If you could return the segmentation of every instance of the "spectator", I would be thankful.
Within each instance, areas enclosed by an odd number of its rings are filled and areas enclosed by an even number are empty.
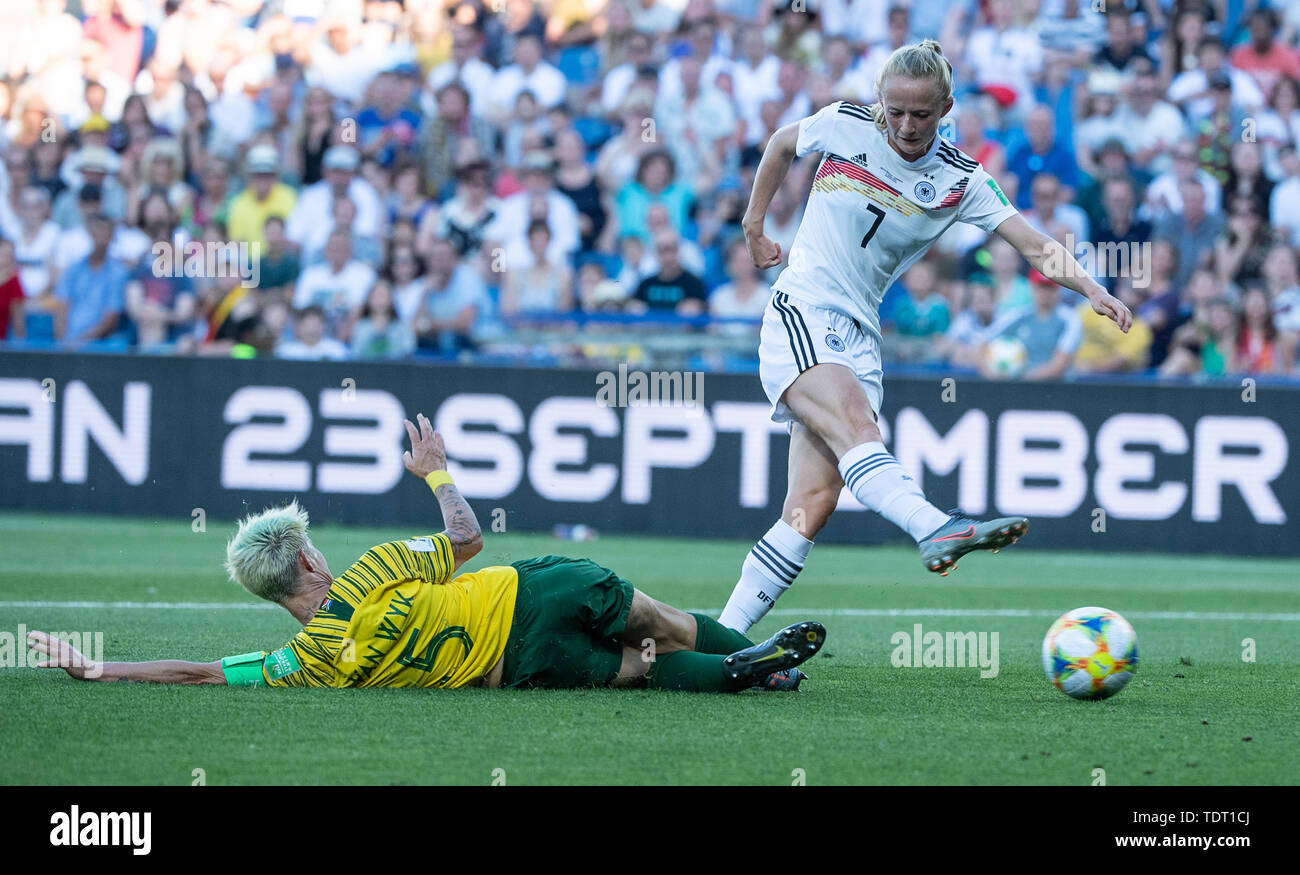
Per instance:
[[[383,273],[383,278],[389,285],[391,298],[400,319],[407,324],[412,324],[424,294],[423,264],[418,254],[410,245],[395,245],[391,249],[389,260]]]
[[[1223,188],[1222,196],[1226,207],[1233,196],[1243,196],[1251,198],[1255,211],[1261,216],[1266,217],[1274,184],[1267,176],[1264,171],[1262,147],[1256,142],[1239,141],[1231,147],[1231,162]]]
[[[1062,378],[1073,363],[1082,337],[1082,327],[1078,313],[1069,306],[1060,302],[1059,286],[1036,271],[1031,276],[1033,304],[1005,313],[990,327],[986,336],[988,341],[1001,337],[1014,337],[1024,345],[1026,352],[1026,369],[1021,378],[1027,380],[1050,380]],[[997,375],[987,367],[982,356],[981,362],[984,375],[989,378]]]
[[[1170,101],[1182,107],[1193,120],[1205,117],[1213,111],[1214,101],[1212,92],[1215,82],[1226,83],[1220,86],[1228,90],[1233,104],[1255,112],[1265,103],[1265,95],[1251,76],[1228,65],[1222,40],[1213,35],[1202,37],[1197,49],[1198,67],[1175,76],[1166,94]]]
[[[1227,179],[1231,147],[1239,140],[1247,124],[1245,113],[1232,99],[1231,87],[1227,76],[1221,72],[1210,75],[1211,108],[1203,115],[1193,115],[1193,131],[1196,137],[1201,165],[1221,183]]]
[[[1080,319],[1082,335],[1075,362],[1078,372],[1085,374],[1137,373],[1146,369],[1150,360],[1150,350],[1153,338],[1151,329],[1136,314],[1127,333],[1121,331],[1106,317],[1096,313],[1089,302],[1085,301],[1075,306]],[[1144,298],[1129,278],[1121,277],[1115,282],[1115,294],[1135,314],[1140,313]]]
[[[758,325],[769,302],[771,287],[763,281],[749,254],[747,245],[743,238],[734,238],[726,248],[726,266],[730,281],[714,290],[708,297],[709,314],[716,319],[747,319],[756,320],[753,326],[736,323],[720,326],[719,331],[728,334],[758,334]]]
[[[1183,211],[1183,201],[1179,192],[1183,184],[1194,182],[1202,188],[1204,206],[1207,212],[1217,215],[1221,210],[1222,186],[1215,177],[1199,165],[1199,150],[1195,141],[1190,139],[1178,142],[1173,148],[1171,169],[1154,178],[1147,189],[1144,212],[1153,222]]]
[[[1117,116],[1120,76],[1106,71],[1094,71],[1088,78],[1081,119],[1074,127],[1075,157],[1078,167],[1084,172],[1096,177],[1102,173],[1098,163],[1098,156],[1103,147],[1112,141],[1122,138],[1124,132],[1120,126]],[[970,150],[966,150],[972,157],[976,157]]]
[[[1300,79],[1300,53],[1293,47],[1284,44],[1275,39],[1281,25],[1275,10],[1264,8],[1254,10],[1248,20],[1250,38],[1249,42],[1234,49],[1231,55],[1231,63],[1233,67],[1252,76],[1262,92],[1269,93],[1282,78]]]
[[[1129,11],[1122,5],[1118,5],[1106,10],[1105,25],[1105,44],[1098,52],[1094,60],[1094,66],[1108,68],[1120,74],[1127,74],[1144,63],[1154,68],[1154,62],[1142,44],[1136,39]]]
[[[1030,209],[1024,212],[1026,219],[1032,226],[1050,234],[1047,229],[1054,224],[1065,225],[1076,244],[1091,239],[1089,221],[1085,212],[1067,200],[1067,194],[1057,177],[1048,171],[1035,176],[1030,185]],[[1072,253],[1077,251],[1073,245],[1066,245]]]
[[[1118,177],[1104,181],[1102,191],[1103,217],[1096,227],[1093,237],[1099,246],[1107,244],[1121,244],[1134,249],[1151,239],[1151,224],[1137,217],[1137,196],[1132,182],[1128,178]]]
[[[1180,181],[1177,191],[1182,201],[1182,212],[1167,215],[1157,221],[1154,230],[1156,238],[1171,241],[1179,253],[1180,259],[1179,271],[1175,278],[1175,284],[1185,284],[1194,269],[1207,263],[1213,254],[1216,240],[1223,233],[1225,225],[1222,216],[1207,214],[1204,187],[1195,180]]]
[[[1172,243],[1166,240],[1156,240],[1151,245],[1151,262],[1149,268],[1149,283],[1145,291],[1145,300],[1135,315],[1152,329],[1150,367],[1159,368],[1165,360],[1173,334],[1180,321],[1181,288],[1173,283],[1173,278],[1178,268],[1178,254]]]
[[[1117,119],[1124,136],[1126,149],[1139,169],[1161,174],[1169,169],[1169,160],[1165,157],[1172,144],[1186,138],[1189,130],[1182,114],[1175,106],[1162,100],[1159,78],[1153,65],[1144,61],[1136,64],[1134,75],[1129,81],[1124,101],[1117,113]]]
[[[291,215],[297,199],[297,193],[292,187],[278,180],[279,157],[274,147],[267,144],[259,144],[250,149],[246,158],[247,186],[233,198],[228,209],[228,230],[232,241],[258,244],[259,248],[265,246],[264,230],[268,219],[274,216],[284,220]]]
[[[528,243],[532,264],[527,267],[507,272],[501,298],[500,312],[502,316],[563,312],[569,311],[573,307],[572,273],[564,263],[552,263],[548,258],[550,232],[545,220],[535,218],[528,227]]]
[[[195,295],[190,278],[174,270],[173,249],[178,248],[184,253],[184,237],[173,232],[176,227],[175,213],[165,195],[155,191],[141,203],[139,225],[152,242],[151,250],[136,265],[125,288],[125,310],[135,331],[135,345],[143,351],[162,352],[178,335],[182,326],[191,321],[195,312]]]
[[[1294,246],[1300,246],[1300,154],[1295,146],[1284,146],[1279,151],[1279,161],[1285,175],[1274,189],[1270,198],[1269,221],[1281,238],[1288,241]]]
[[[346,360],[349,356],[349,350],[343,343],[332,337],[326,335],[327,317],[320,307],[309,306],[299,310],[294,321],[293,339],[278,344],[275,349],[275,355],[279,358],[291,360],[315,361],[326,360]]]
[[[37,298],[53,290],[55,274],[55,250],[60,234],[58,226],[50,218],[50,196],[47,189],[35,186],[23,188],[19,196],[17,212],[17,227],[0,229],[14,244],[23,290],[28,297]]]
[[[585,144],[580,135],[571,127],[558,133],[555,148],[558,164],[555,177],[557,190],[573,201],[579,213],[580,247],[586,251],[601,249],[607,251],[612,248],[610,238],[603,234],[608,226],[608,215],[605,204],[605,197],[586,158]]]
[[[923,258],[910,267],[901,279],[902,294],[892,308],[886,328],[885,340],[889,350],[899,362],[935,361],[941,357],[942,349],[939,342],[950,327],[950,314],[947,300],[939,291],[938,278],[934,265]]]
[[[441,104],[441,91],[453,82],[459,85],[466,101],[466,111],[478,116],[488,111],[496,72],[481,56],[483,45],[481,37],[473,27],[456,24],[451,27],[451,57],[429,69],[426,81],[428,91],[438,95]],[[425,106],[426,115],[433,115],[433,106]]]
[[[1242,295],[1240,327],[1233,350],[1229,371],[1234,373],[1265,374],[1280,373],[1283,369],[1278,350],[1278,335],[1267,293],[1262,286],[1256,285],[1247,289]]]
[[[956,314],[938,347],[951,365],[958,368],[979,369],[984,359],[984,348],[985,340],[996,316],[996,299],[990,277],[981,274],[980,279],[967,283],[964,290],[967,296],[967,306],[952,308]],[[963,290],[958,286],[959,293]]]
[[[681,265],[678,239],[669,231],[663,231],[654,238],[654,250],[659,263],[658,273],[641,281],[633,295],[639,312],[672,312],[684,317],[697,316],[705,311],[707,296],[702,281],[696,276],[686,271]]]
[[[1279,157],[1279,150],[1285,146],[1295,148],[1300,141],[1300,81],[1286,76],[1279,78],[1269,94],[1269,104],[1259,115],[1255,134],[1263,149],[1264,164],[1268,178],[1275,182],[1283,178],[1284,174]]]
[[[1255,200],[1248,195],[1235,195],[1230,198],[1226,232],[1216,239],[1214,261],[1220,282],[1223,286],[1239,286],[1259,279],[1270,242],[1270,233],[1257,209]]]
[[[416,345],[413,330],[398,316],[391,287],[387,281],[379,280],[372,288],[354,330],[350,353],[352,358],[402,358],[412,353]]]
[[[305,268],[297,283],[293,298],[293,308],[300,310],[310,307],[318,307],[324,316],[329,334],[342,340],[346,340],[376,278],[374,270],[367,264],[353,257],[353,244],[351,232],[346,228],[337,228],[329,234],[324,249],[324,262]]]
[[[400,161],[414,160],[417,150],[417,137],[421,124],[420,115],[410,106],[405,104],[403,88],[397,70],[391,69],[376,75],[370,86],[370,99],[356,116],[359,139],[359,148],[363,156],[374,159],[382,167],[389,168]]]
[[[265,291],[288,290],[298,278],[300,271],[300,260],[298,251],[286,238],[284,232],[284,219],[276,215],[272,215],[265,222],[262,235],[263,245],[259,251],[259,275],[261,288]]]
[[[100,211],[119,222],[126,216],[127,194],[115,175],[121,160],[105,147],[88,147],[77,151],[68,158],[63,172],[71,186],[55,199],[53,207],[53,220],[65,230],[81,226],[82,215],[77,206],[78,192],[84,185],[94,185],[101,193]]]
[[[596,168],[597,179],[603,190],[609,192],[620,192],[640,174],[641,165],[646,155],[659,151],[653,117],[654,96],[652,92],[642,89],[633,89],[624,101],[621,112],[622,124],[620,133],[606,142],[597,155]]]
[[[973,68],[979,88],[983,90],[1006,90],[1010,103],[1018,103],[1023,107],[1029,105],[1032,88],[1031,79],[1041,71],[1043,64],[1042,47],[1036,34],[1017,25],[1015,3],[1011,0],[989,0],[987,7],[988,20],[986,26],[976,29],[971,35],[966,50],[967,59]]]
[[[542,219],[547,223],[551,236],[547,257],[548,262],[557,263],[567,260],[580,245],[578,212],[573,201],[554,188],[554,159],[545,151],[533,151],[526,156],[522,166],[524,190],[501,200],[499,215],[484,232],[485,239],[499,243],[504,249],[504,266],[506,270],[520,269],[532,263],[529,247],[528,228],[534,219]]]
[[[351,146],[337,145],[327,150],[323,159],[324,179],[302,190],[286,225],[286,236],[294,243],[304,247],[312,238],[312,228],[320,222],[322,216],[333,215],[335,199],[347,198],[355,204],[356,210],[353,231],[363,237],[378,239],[383,230],[383,208],[378,194],[370,184],[357,176],[360,154]]]
[[[0,237],[0,342],[11,336],[21,338],[25,336],[25,305],[26,297],[22,284],[12,242]]]
[[[981,165],[986,172],[996,180],[1003,178],[1006,172],[1006,152],[1003,146],[992,138],[985,135],[985,125],[983,113],[973,105],[957,111],[956,123],[957,133],[957,142],[963,152],[970,156]]]
[[[60,307],[56,317],[56,338],[66,345],[77,345],[87,342],[107,339],[118,330],[125,305],[125,290],[129,273],[123,262],[109,256],[109,246],[117,226],[112,217],[97,211],[86,218],[86,228],[92,243],[91,253],[69,265],[60,278],[56,292]]]
[[[547,108],[560,104],[564,98],[567,86],[563,74],[543,58],[541,39],[526,33],[516,40],[513,55],[513,63],[501,69],[496,73],[493,84],[494,109],[490,112],[499,119],[508,114],[520,92],[527,90],[532,92],[541,106]]]
[[[1037,107],[1028,114],[1025,126],[1025,140],[1018,146],[1010,150],[1007,160],[1007,169],[1019,182],[1019,205],[1022,209],[1030,207],[1031,183],[1034,177],[1043,173],[1049,173],[1055,176],[1066,190],[1067,197],[1073,194],[1078,182],[1078,169],[1071,149],[1056,141],[1055,122],[1052,114],[1046,107]]]
[[[495,135],[490,125],[478,115],[471,112],[470,93],[461,82],[453,81],[442,86],[437,93],[437,112],[427,119],[420,141],[421,165],[423,169],[425,193],[435,197],[443,196],[443,191],[454,179],[457,156],[462,140],[472,140],[478,144],[481,156],[491,154]]]
[[[485,284],[476,271],[461,262],[452,244],[446,239],[435,239],[431,245],[425,277],[425,291],[413,323],[419,348],[433,353],[450,354],[475,348],[474,329],[489,303]]]
[[[479,254],[489,228],[501,213],[501,202],[491,195],[491,168],[487,162],[479,160],[460,166],[456,172],[456,195],[442,206],[433,225],[427,233],[421,228],[421,239],[444,238],[449,240],[461,258],[469,259]]]
[[[654,39],[648,34],[635,32],[628,36],[624,49],[625,60],[605,71],[601,78],[601,92],[600,103],[603,114],[612,118],[617,117],[622,105],[634,82],[639,68],[651,65],[653,60]],[[766,55],[766,49],[764,45],[759,56]]]
[[[333,98],[326,89],[318,86],[307,90],[302,105],[302,112],[293,135],[294,148],[290,160],[290,167],[303,186],[313,186],[321,181],[324,175],[323,161],[325,153],[333,145],[337,125],[333,108]]]

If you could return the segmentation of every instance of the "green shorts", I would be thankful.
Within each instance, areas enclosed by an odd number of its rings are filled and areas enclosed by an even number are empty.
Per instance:
[[[621,668],[624,645],[619,640],[625,631],[634,593],[632,585],[591,560],[554,556],[543,556],[512,563],[519,576],[513,622],[505,648],[501,686],[559,689],[608,685]]]

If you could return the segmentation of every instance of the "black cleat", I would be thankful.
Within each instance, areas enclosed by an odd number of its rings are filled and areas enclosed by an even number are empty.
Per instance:
[[[791,692],[798,691],[802,680],[806,679],[807,675],[798,668],[793,668],[788,670],[771,674],[764,679],[750,688],[754,690],[782,692]]]
[[[805,621],[784,628],[764,642],[731,654],[724,660],[723,669],[727,676],[737,682],[737,690],[762,683],[771,675],[788,671],[817,653],[826,640],[826,630],[819,622]]]
[[[957,560],[966,553],[976,550],[991,550],[996,553],[1002,548],[1015,543],[1027,531],[1028,521],[1025,517],[1010,517],[981,521],[963,515],[955,510],[951,512],[950,520],[919,543],[922,561],[927,569],[946,577],[949,570],[955,570]]]

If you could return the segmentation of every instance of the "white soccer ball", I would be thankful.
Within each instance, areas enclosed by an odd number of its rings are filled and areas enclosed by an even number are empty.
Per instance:
[[[1027,362],[1027,349],[1021,341],[1013,337],[999,337],[989,343],[986,352],[986,362],[990,370],[999,377],[1006,378],[1012,378],[1020,375],[1025,370]]]
[[[1049,629],[1042,645],[1043,666],[1049,681],[1064,693],[1076,699],[1104,699],[1120,691],[1130,681],[1138,663],[1138,648],[1137,637],[1131,625],[1119,614],[1101,607],[1083,607],[1071,611],[1057,619]]]

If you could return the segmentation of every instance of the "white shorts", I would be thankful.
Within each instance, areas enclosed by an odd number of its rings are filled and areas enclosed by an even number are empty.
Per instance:
[[[784,393],[801,373],[816,364],[838,363],[853,371],[864,391],[874,413],[879,416],[883,400],[883,375],[879,343],[852,318],[840,312],[797,301],[780,291],[773,291],[765,312],[761,329],[759,353],[761,382],[772,405],[771,419],[777,422],[797,422],[797,417],[781,400]]]

